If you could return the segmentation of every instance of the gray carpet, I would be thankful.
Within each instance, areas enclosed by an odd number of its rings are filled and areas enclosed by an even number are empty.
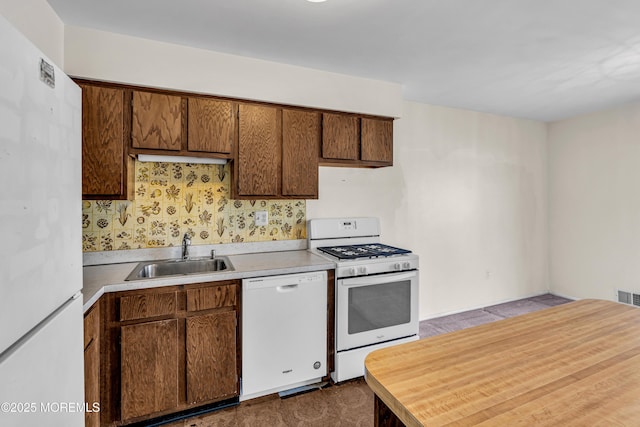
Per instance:
[[[545,294],[530,298],[519,300],[455,314],[427,320],[420,322],[419,338],[424,338],[471,327],[511,317],[536,311],[572,301],[571,300],[550,294]]]
[[[172,423],[168,427],[245,427],[280,426],[284,427],[295,426],[305,427],[312,426],[324,427],[329,426],[355,426],[368,427],[373,426],[373,394],[362,378],[319,390],[282,400],[276,394],[244,402],[238,406]],[[428,320],[420,323],[420,337],[423,338],[487,323],[569,302],[571,300],[547,294],[530,298]]]

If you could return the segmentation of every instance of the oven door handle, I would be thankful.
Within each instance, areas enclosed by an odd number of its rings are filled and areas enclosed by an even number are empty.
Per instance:
[[[415,278],[417,274],[415,271],[406,273],[390,274],[386,274],[378,276],[370,276],[354,278],[345,279],[341,279],[341,285],[347,287],[353,287],[373,285],[377,285],[391,282],[396,281],[407,280]]]

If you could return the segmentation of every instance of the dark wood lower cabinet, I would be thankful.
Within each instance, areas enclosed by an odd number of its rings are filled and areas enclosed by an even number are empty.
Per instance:
[[[117,426],[143,422],[158,417],[230,399],[239,396],[240,353],[238,331],[240,281],[234,280],[112,293],[103,296],[103,349],[100,354],[100,366],[102,374],[100,381],[101,399],[100,426]]]
[[[85,389],[85,401],[88,409],[85,413],[85,427],[98,427],[100,424],[100,412],[97,410],[101,400],[100,397],[100,304],[96,303],[86,314],[84,320],[84,367]]]
[[[121,327],[121,413],[124,420],[163,411],[177,407],[178,401],[178,319],[172,319],[131,325]]]
[[[230,311],[205,315],[193,316],[186,319],[186,355],[187,363],[186,368],[187,383],[186,381],[187,401],[190,405],[213,400],[230,398],[237,394],[238,388],[238,373],[236,367],[236,321],[235,312]]]

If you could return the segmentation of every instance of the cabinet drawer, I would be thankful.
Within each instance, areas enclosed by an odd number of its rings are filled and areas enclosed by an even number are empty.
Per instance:
[[[191,289],[187,289],[187,311],[191,312],[224,307],[232,307],[236,305],[236,284],[231,284],[229,285],[220,285]]]
[[[124,296],[120,298],[120,321],[124,321],[149,318],[160,316],[171,315],[176,313],[176,292],[153,294],[143,294]]]

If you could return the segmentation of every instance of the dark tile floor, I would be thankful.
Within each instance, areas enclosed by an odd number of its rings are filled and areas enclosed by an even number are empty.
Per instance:
[[[483,324],[531,312],[569,302],[572,300],[550,294],[545,294],[537,296],[469,311],[427,320],[420,322],[419,338],[424,338]]]

